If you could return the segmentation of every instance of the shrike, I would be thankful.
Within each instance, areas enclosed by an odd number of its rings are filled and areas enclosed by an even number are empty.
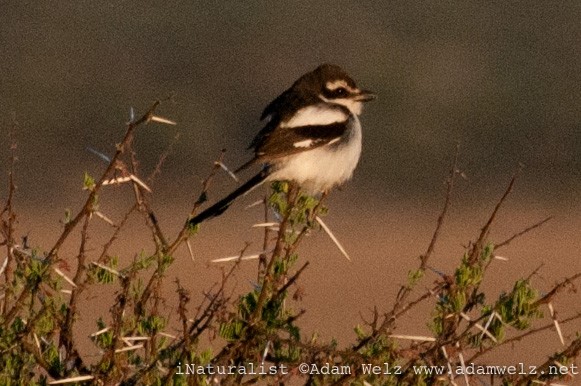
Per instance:
[[[226,197],[204,211],[188,220],[188,225],[192,226],[223,213],[237,197],[244,194],[265,181],[290,181],[296,183],[304,190],[311,193],[325,192],[351,178],[361,154],[362,132],[361,125],[358,117],[362,111],[363,103],[376,98],[372,92],[359,89],[351,77],[338,65],[324,64],[302,76],[288,89],[271,102],[264,110],[261,117],[266,123],[248,147],[254,149],[254,157],[239,168],[236,172],[256,164],[262,164],[261,171]]]

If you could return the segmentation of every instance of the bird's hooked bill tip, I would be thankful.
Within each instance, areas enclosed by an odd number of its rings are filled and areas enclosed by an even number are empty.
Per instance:
[[[367,90],[362,90],[357,97],[357,101],[365,102],[373,100],[377,98],[377,95],[371,91]]]

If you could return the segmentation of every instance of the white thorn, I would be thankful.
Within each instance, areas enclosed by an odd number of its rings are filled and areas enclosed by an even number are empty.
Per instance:
[[[150,193],[152,193],[151,189],[140,179],[134,175],[132,173],[130,176],[130,179],[139,185],[143,188]]]
[[[191,246],[189,239],[186,239],[186,244],[190,257],[193,263],[194,261],[195,263],[195,259],[192,247]]]
[[[331,231],[329,228],[322,220],[319,216],[316,216],[316,221],[320,224],[322,228],[327,234],[335,244],[341,253],[345,256],[347,260],[351,261],[351,259],[341,244]]]
[[[258,200],[252,203],[245,207],[245,209],[249,209],[258,205],[263,204],[264,204],[264,199],[260,199],[262,200]]]
[[[560,340],[563,346],[566,346],[560,325],[555,315],[554,309],[552,303],[550,302],[547,304],[554,324]]]
[[[126,347],[120,349],[116,349],[115,352],[115,353],[119,353],[123,352],[136,350],[144,347],[144,345],[142,344],[137,344],[139,345],[135,345]]]
[[[489,317],[484,327],[484,331],[482,331],[482,333],[480,337],[482,340],[483,334],[484,336],[485,331],[488,331],[488,329],[494,317],[494,313],[492,312]],[[496,343],[496,340],[495,341]]]
[[[90,263],[119,277],[122,277],[121,273],[105,265],[96,262],[92,262]]]
[[[240,260],[242,261],[258,259],[262,253],[258,253],[256,254],[241,256],[239,255],[226,257],[224,258],[220,258],[211,260],[210,262],[215,263],[227,262]]]
[[[8,262],[8,257],[6,257],[2,265],[2,267],[0,267],[0,276],[3,273],[7,266]]]
[[[172,125],[176,125],[176,122],[173,121],[166,118],[161,117],[159,116],[153,115],[150,117],[150,121],[151,121],[164,124]]]
[[[133,123],[135,120],[135,111],[133,107],[130,107],[130,118],[129,123]]]
[[[103,185],[109,185],[125,183],[126,182],[131,181],[131,178],[129,177],[116,177],[114,178],[109,180],[105,180],[102,184]]]
[[[220,167],[229,174],[229,176],[237,182],[239,182],[239,179],[224,163],[217,161],[216,160],[215,165],[221,166]]]
[[[110,327],[106,327],[98,331],[91,334],[90,337],[95,337],[104,333],[110,330]]]
[[[176,339],[178,338],[174,335],[172,335],[168,333],[162,332],[157,333],[162,336],[164,336],[172,339]]]
[[[422,336],[404,335],[390,334],[392,335],[388,335],[388,337],[398,339],[410,340],[419,341],[433,342],[437,340],[434,337]]]
[[[93,211],[93,212],[96,216],[100,218],[107,223],[112,226],[115,226],[114,222],[102,213],[103,212],[97,211]]]
[[[48,384],[52,385],[61,384],[72,383],[77,382],[86,381],[94,379],[94,376],[90,375],[83,375],[85,376],[80,376],[69,378],[53,381],[49,382]]]
[[[72,279],[71,279],[66,275],[59,269],[55,267],[54,266],[54,271],[59,275],[66,281],[74,287],[76,288],[77,286],[73,281]]]

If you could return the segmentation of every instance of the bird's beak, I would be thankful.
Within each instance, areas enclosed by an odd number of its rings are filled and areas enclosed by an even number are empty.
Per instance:
[[[368,90],[361,90],[357,96],[356,96],[355,100],[361,102],[365,102],[370,101],[376,99],[377,95],[372,92]]]

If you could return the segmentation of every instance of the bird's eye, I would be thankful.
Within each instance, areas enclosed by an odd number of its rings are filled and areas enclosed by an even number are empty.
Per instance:
[[[338,87],[338,88],[331,90],[327,89],[325,93],[327,97],[332,98],[340,98],[345,97],[348,93],[346,88],[342,87]]]

